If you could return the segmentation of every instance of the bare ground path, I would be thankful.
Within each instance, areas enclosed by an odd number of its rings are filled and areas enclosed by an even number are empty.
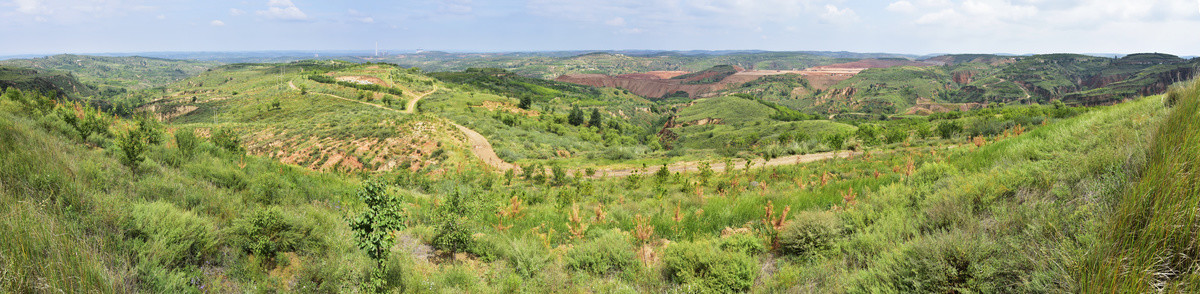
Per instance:
[[[521,168],[516,165],[500,159],[486,137],[471,129],[453,122],[449,122],[465,135],[471,151],[486,164],[501,171],[506,171]],[[834,158],[845,158],[862,153],[858,152],[843,151],[841,152],[828,152],[780,157],[765,161],[761,159],[736,161],[732,165],[732,169],[745,169],[748,163],[753,168],[757,168],[798,164]],[[405,110],[398,110],[380,105],[323,93],[314,93],[334,98],[407,114],[415,113],[415,107],[418,101],[426,96],[435,92],[440,89],[436,87],[432,90],[416,96],[409,101]],[[644,169],[627,168],[611,169],[599,169],[593,177],[623,177],[635,174],[651,174],[657,171],[660,167],[648,167]],[[699,171],[702,162],[691,161],[687,162],[676,162],[667,165],[669,172],[688,172]],[[709,166],[715,172],[722,172],[730,168],[723,162],[715,162]],[[288,86],[294,90],[299,90],[290,80]]]

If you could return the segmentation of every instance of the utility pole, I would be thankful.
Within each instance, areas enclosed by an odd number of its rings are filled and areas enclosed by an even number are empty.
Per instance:
[[[375,52],[374,56],[377,57],[379,56],[379,49],[378,42],[376,42],[375,45]]]

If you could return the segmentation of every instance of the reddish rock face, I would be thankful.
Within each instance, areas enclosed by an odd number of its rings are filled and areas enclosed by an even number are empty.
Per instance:
[[[952,77],[955,83],[962,85],[968,84],[973,81],[973,76],[977,74],[975,71],[965,70],[967,71],[956,71],[952,73]]]

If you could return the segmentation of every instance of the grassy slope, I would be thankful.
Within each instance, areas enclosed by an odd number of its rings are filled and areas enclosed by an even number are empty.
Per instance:
[[[20,89],[41,91],[44,92],[60,92],[71,97],[82,97],[95,95],[97,90],[81,82],[72,74],[61,71],[5,66],[0,66],[0,88],[16,87]]]
[[[355,206],[352,193],[358,180],[335,174],[316,173],[265,158],[236,156],[205,142],[190,156],[167,144],[149,148],[147,159],[136,175],[119,162],[116,147],[95,148],[59,133],[53,118],[28,119],[13,102],[0,100],[0,212],[0,288],[16,292],[187,292],[200,290],[231,292],[260,287],[287,289],[277,281],[295,277],[301,286],[349,289],[357,285],[357,275],[370,265],[351,243],[347,227],[341,223],[343,206]],[[295,249],[297,259],[282,272],[267,272],[271,267],[259,264],[266,257],[243,253],[231,239],[228,230],[238,220],[268,206],[282,208],[288,223],[311,231],[304,236],[304,245]],[[112,128],[115,132],[128,127],[128,123],[119,121]],[[337,276],[324,276],[322,272],[339,272]]]
[[[591,273],[570,264],[570,260],[588,257],[584,249],[595,242],[632,256],[638,224],[655,228],[645,248],[668,261],[678,256],[674,248],[723,248],[722,229],[746,227],[761,244],[771,235],[761,226],[765,205],[790,206],[803,219],[832,215],[839,233],[817,241],[829,245],[802,255],[748,254],[724,249],[722,254],[747,258],[754,269],[746,286],[752,292],[998,292],[1078,292],[1085,283],[1075,281],[1093,246],[1107,237],[1109,211],[1131,211],[1137,220],[1146,216],[1139,198],[1121,198],[1143,165],[1152,169],[1142,181],[1172,184],[1181,195],[1195,195],[1188,173],[1175,171],[1173,147],[1195,145],[1194,135],[1173,136],[1145,155],[1157,126],[1190,135],[1196,102],[1182,102],[1169,120],[1157,96],[1103,108],[980,147],[899,148],[853,159],[703,176],[677,175],[594,180],[561,177],[551,184],[534,177],[509,183],[497,174],[468,170],[437,179],[402,173],[393,177],[398,186],[420,192],[402,193],[411,217],[404,235],[428,244],[440,229],[442,196],[466,192],[471,212],[461,223],[472,234],[467,261],[427,260],[401,253],[393,262],[406,273],[392,282],[408,285],[411,292],[500,292],[518,288],[534,292],[618,291],[685,292],[712,285],[660,274],[673,264],[665,261],[636,262],[614,273]],[[356,181],[353,177],[311,172],[258,157],[238,157],[204,143],[193,158],[170,145],[152,147],[139,175],[120,165],[114,148],[97,149],[60,134],[53,119],[27,117],[12,101],[0,101],[0,202],[0,254],[1,286],[19,292],[42,288],[74,290],[176,292],[200,288],[232,292],[255,288],[320,287],[322,291],[353,291],[368,264],[350,242],[342,219],[357,202],[348,198]],[[280,257],[290,262],[270,262],[237,249],[227,230],[254,211],[273,206],[281,207],[288,222],[312,230],[302,247]],[[587,220],[598,206],[607,212],[605,220],[595,219],[580,239],[574,239],[567,226],[572,205],[579,203]],[[255,108],[254,92],[279,87],[278,77],[245,81],[251,106],[228,118],[238,119]],[[501,231],[496,207],[505,207],[514,196],[526,208]],[[1145,242],[1157,242],[1169,227],[1179,241],[1191,236],[1168,225],[1144,226]],[[1140,243],[1112,242],[1123,248],[1154,248]],[[916,171],[910,176],[899,170],[911,158]],[[1151,214],[1161,224],[1179,215]],[[1142,226],[1116,218],[1113,224]],[[1165,206],[1192,212],[1191,206]],[[46,254],[28,254],[37,247]],[[602,237],[617,233],[614,241]]]
[[[434,117],[398,113],[416,91],[430,89],[432,79],[406,73],[341,64],[310,65],[306,62],[279,65],[245,64],[220,68],[172,85],[172,95],[157,103],[159,110],[194,106],[196,110],[170,120],[177,126],[213,129],[228,128],[238,133],[253,154],[266,155],[311,168],[360,169],[353,162],[361,163],[363,170],[393,169],[397,167],[435,165],[449,158],[464,164],[472,155],[461,149],[461,135],[444,121]],[[378,76],[404,90],[405,97],[397,97],[390,109],[371,106],[386,106],[379,96],[391,94],[370,93],[371,100],[358,101],[360,90],[343,86],[319,83],[306,79],[307,74],[334,69],[337,75]],[[298,87],[306,87],[310,94],[304,95],[289,86],[289,82]],[[347,101],[324,94],[334,95],[357,101]]]
[[[675,122],[685,124],[704,119],[717,119],[722,121],[718,124],[704,125],[693,125],[671,129],[680,135],[678,145],[690,149],[710,149],[717,148],[740,141],[746,141],[748,137],[757,137],[753,141],[774,141],[779,135],[799,132],[810,138],[823,138],[827,135],[838,133],[846,133],[854,131],[853,126],[830,121],[820,120],[789,122],[779,121],[769,118],[776,111],[756,101],[730,96],[699,99],[695,105],[684,108],[679,112]]]
[[[1184,88],[1173,89],[1169,95],[1177,99],[1166,122],[1157,129],[1153,145],[1149,147],[1145,167],[1141,172],[1141,179],[1132,183],[1120,194],[1121,198],[1116,202],[1111,219],[1104,225],[1105,232],[1089,257],[1079,280],[1086,292],[1169,292],[1173,293],[1194,292],[1200,290],[1200,273],[1196,269],[1197,262],[1194,257],[1200,252],[1197,242],[1197,204],[1200,197],[1200,186],[1197,182],[1196,173],[1200,159],[1200,138],[1197,134],[1200,124],[1200,83],[1193,81]]]
[[[665,115],[650,111],[654,103],[622,90],[599,88],[523,77],[502,71],[479,70],[466,72],[429,74],[448,84],[445,89],[431,95],[419,103],[420,111],[439,115],[476,130],[488,138],[500,157],[508,161],[524,164],[529,160],[542,162],[546,160],[575,165],[583,163],[602,164],[609,154],[623,148],[634,152],[643,153],[652,151],[642,145]],[[568,125],[567,116],[574,107],[580,107],[588,120],[593,110],[600,110],[604,126]],[[522,96],[529,98],[533,105],[530,111],[516,109]],[[559,150],[569,152],[569,156],[561,156]]]

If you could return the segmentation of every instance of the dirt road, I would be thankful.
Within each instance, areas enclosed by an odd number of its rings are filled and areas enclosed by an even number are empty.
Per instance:
[[[486,137],[471,129],[453,122],[449,122],[464,134],[472,152],[485,163],[501,171],[506,171],[520,168],[517,166],[500,159]],[[744,160],[740,161],[735,161],[732,168],[737,169],[744,169],[749,162],[752,168],[760,168],[766,166],[778,166],[805,163],[834,158],[845,158],[860,153],[844,151],[842,152],[829,152],[801,155],[795,155],[776,158],[764,163],[763,159],[758,159],[748,162]],[[435,92],[441,88],[436,88],[432,90],[417,96],[410,100],[405,110],[398,110],[380,105],[323,93],[314,93],[318,94],[402,113],[411,114],[415,112],[415,107],[418,101],[426,96]],[[659,166],[649,166],[645,170],[628,168],[620,169],[598,169],[594,177],[623,177],[635,174],[652,174],[658,170]],[[700,162],[678,162],[667,165],[670,172],[691,172],[699,170]],[[713,172],[723,172],[728,168],[724,162],[716,162],[710,165]],[[290,80],[288,85],[295,90],[299,90]],[[570,173],[576,173],[572,169]]]
[[[409,101],[404,111],[401,112],[410,114],[415,113],[416,106],[419,100],[441,89],[435,85],[433,89],[428,92],[418,95],[414,96],[414,98]]]

